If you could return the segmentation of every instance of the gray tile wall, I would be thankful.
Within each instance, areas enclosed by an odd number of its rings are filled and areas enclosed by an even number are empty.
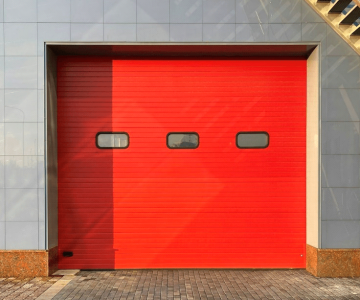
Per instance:
[[[339,248],[360,247],[360,136],[360,58],[304,1],[300,0],[0,0],[0,249],[45,249],[44,144],[44,82],[44,41],[69,41],[146,42],[150,41],[169,42],[302,42],[318,41],[322,43],[322,161],[322,247]]]

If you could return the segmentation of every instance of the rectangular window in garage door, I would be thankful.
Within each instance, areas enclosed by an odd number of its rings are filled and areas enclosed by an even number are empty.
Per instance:
[[[243,149],[253,149],[260,148],[258,149],[267,148],[269,145],[269,134],[266,132],[239,132],[236,136],[236,144],[238,148]]]

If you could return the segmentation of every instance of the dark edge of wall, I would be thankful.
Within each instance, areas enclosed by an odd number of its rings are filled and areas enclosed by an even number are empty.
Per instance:
[[[48,250],[48,276],[52,275],[54,273],[58,270],[58,248],[57,246]]]
[[[45,95],[46,103],[45,105],[46,109],[46,175],[47,223],[47,249],[52,252],[53,247],[57,249],[58,243],[58,175],[57,130],[57,57],[52,50],[46,47],[46,91]],[[55,257],[52,254],[51,257]]]

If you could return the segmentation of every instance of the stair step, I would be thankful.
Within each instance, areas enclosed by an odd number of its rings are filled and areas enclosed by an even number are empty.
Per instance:
[[[360,26],[358,26],[351,34],[351,36],[360,36]]]
[[[360,7],[356,6],[355,5],[351,11],[350,9],[350,11],[340,23],[340,25],[350,25],[354,23],[360,16]]]
[[[329,13],[340,13],[353,1],[351,0],[339,0],[337,1],[336,1],[329,11]]]

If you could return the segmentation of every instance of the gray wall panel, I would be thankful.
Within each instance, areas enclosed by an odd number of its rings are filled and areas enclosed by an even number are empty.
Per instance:
[[[339,220],[337,221],[346,220],[358,220],[360,213],[360,188],[322,188],[322,220],[324,221]]]
[[[359,187],[359,175],[360,159],[360,155],[322,155],[322,170],[321,168],[322,176],[322,187]]]
[[[6,196],[6,221],[11,222],[37,222],[39,218],[38,217],[38,189],[6,189],[5,198]]]
[[[118,41],[131,42],[135,42],[136,40],[136,24],[104,24],[104,41],[108,42],[113,41],[120,42]]]
[[[236,23],[251,24],[268,23],[269,19],[269,0],[236,0]]]
[[[322,122],[322,154],[360,154],[360,122]]]
[[[37,22],[37,0],[3,0],[4,10],[4,21],[7,22]]]
[[[203,0],[186,0],[182,1],[174,0],[170,0],[170,23],[185,23],[189,24],[196,23],[202,23],[203,15]]]
[[[170,24],[170,41],[177,42],[196,42],[203,39],[202,38],[203,26],[202,24]]]
[[[38,22],[70,22],[70,1],[72,0],[37,0],[38,5],[37,6],[37,12]]]
[[[270,0],[269,3],[269,23],[301,23],[301,0]]]
[[[360,89],[323,89],[321,97],[322,97],[322,121],[345,121],[360,122]]]
[[[5,122],[37,122],[37,89],[5,89]]]
[[[266,42],[269,40],[269,36],[268,32],[269,26],[268,24],[264,24],[260,23],[258,24],[236,24],[236,41],[239,42]]]
[[[5,214],[5,189],[1,188],[0,191],[0,222],[4,222],[6,221]]]
[[[324,248],[338,248],[342,249],[347,248],[360,248],[360,220],[354,221],[322,221],[322,244]]]
[[[1,156],[5,155],[5,134],[4,129],[5,131],[5,125],[4,123],[0,123],[0,156],[3,155]]]
[[[5,240],[6,234],[5,229],[6,223],[0,221],[0,249],[6,249],[6,244]]]
[[[236,4],[235,6],[235,0],[220,1],[216,0],[203,0],[203,23],[215,23],[213,24],[221,23],[235,23],[236,18],[235,13]]]
[[[5,234],[6,242],[6,249],[11,250],[35,250],[39,249],[39,234],[38,232],[39,222],[6,222],[6,236]]]

